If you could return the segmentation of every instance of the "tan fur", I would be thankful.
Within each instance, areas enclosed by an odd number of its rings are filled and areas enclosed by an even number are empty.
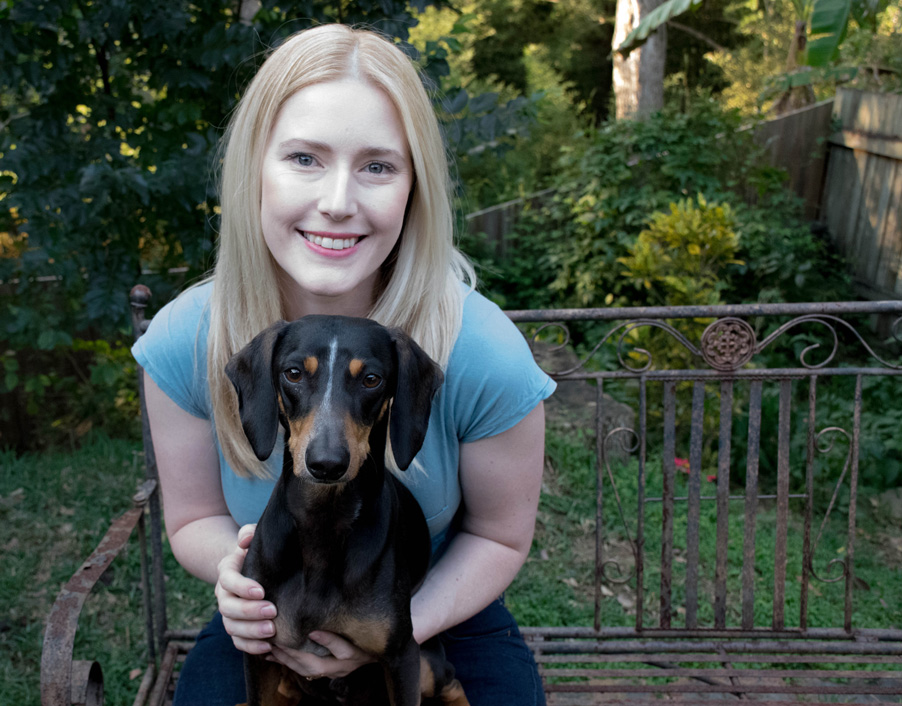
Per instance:
[[[391,624],[389,618],[375,619],[362,619],[351,616],[344,616],[339,619],[335,625],[327,628],[346,637],[364,651],[370,654],[384,654],[387,646]]]
[[[293,461],[293,472],[295,476],[299,477],[303,476],[306,471],[306,465],[305,461],[306,451],[312,431],[316,415],[315,411],[306,417],[298,419],[289,420],[290,432],[290,437],[288,441],[288,445]]]
[[[361,467],[370,451],[369,440],[369,436],[371,428],[359,425],[348,415],[345,419],[345,432],[350,452],[350,465],[348,471],[348,480],[353,479]]]

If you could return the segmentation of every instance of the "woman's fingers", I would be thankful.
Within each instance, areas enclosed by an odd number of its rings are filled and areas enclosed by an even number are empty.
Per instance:
[[[309,652],[276,646],[272,646],[272,658],[304,677],[313,678],[326,677],[337,678],[346,676],[361,666],[374,661],[374,658],[340,637],[331,633],[317,631],[309,636],[317,642],[346,656],[341,658],[333,651],[333,656],[321,657]]]
[[[264,590],[259,583],[242,575],[241,571],[246,553],[254,532],[255,525],[246,525],[240,529],[235,551],[223,558],[219,565],[219,577],[214,590],[226,632],[231,636],[236,647],[240,650],[254,654],[262,654],[271,651],[271,644],[265,640],[275,635],[275,626],[273,620],[277,613],[275,606],[271,602],[264,600]]]

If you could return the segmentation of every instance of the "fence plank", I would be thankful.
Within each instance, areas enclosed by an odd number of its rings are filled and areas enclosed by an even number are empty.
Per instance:
[[[899,215],[902,210],[902,96],[839,89],[834,104],[834,116],[842,122],[842,128],[830,138],[830,154],[823,199],[823,214],[837,249],[850,260],[855,278],[879,296],[902,295],[902,223]]]

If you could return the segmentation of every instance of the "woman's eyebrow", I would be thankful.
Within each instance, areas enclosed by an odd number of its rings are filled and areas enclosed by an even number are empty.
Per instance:
[[[333,149],[328,143],[302,138],[292,138],[279,143],[279,150],[305,149],[310,151],[331,153]],[[405,164],[409,159],[407,155],[393,148],[377,146],[367,146],[358,151],[358,155],[365,158],[377,158],[398,161]]]

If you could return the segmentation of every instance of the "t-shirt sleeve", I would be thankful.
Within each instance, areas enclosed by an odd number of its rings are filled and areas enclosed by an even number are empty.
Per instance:
[[[477,293],[470,293],[465,301],[463,326],[450,358],[445,382],[454,398],[454,415],[460,441],[466,443],[493,436],[512,428],[528,414],[537,404],[551,395],[557,384],[539,368],[522,333],[497,306]]]
[[[135,358],[161,390],[181,408],[193,416],[205,419],[210,419],[210,407],[206,368],[206,339],[209,325],[206,305],[209,298],[210,285],[203,285],[187,291],[161,309],[152,319],[147,331],[133,346],[132,351]]]

